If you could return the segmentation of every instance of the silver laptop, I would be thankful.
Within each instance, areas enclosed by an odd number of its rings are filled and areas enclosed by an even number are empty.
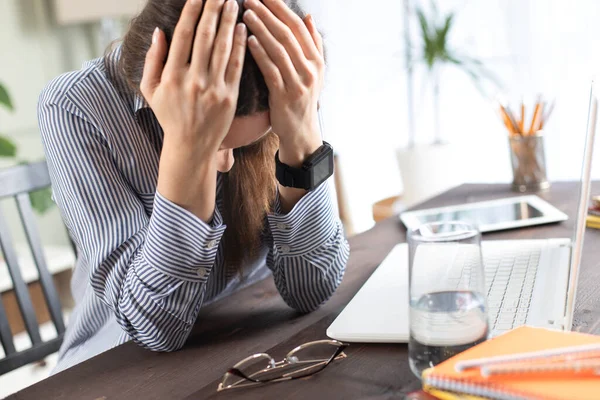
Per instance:
[[[589,106],[586,138],[576,223],[573,237],[569,239],[524,240],[504,241],[482,241],[482,250],[484,259],[489,319],[492,335],[496,335],[521,325],[528,325],[569,331],[572,325],[588,204],[590,194],[591,172],[598,108],[598,88],[592,83]],[[409,336],[408,316],[409,312],[408,279],[408,249],[406,243],[395,247],[392,251],[327,330],[327,335],[335,339],[350,342],[408,342]]]

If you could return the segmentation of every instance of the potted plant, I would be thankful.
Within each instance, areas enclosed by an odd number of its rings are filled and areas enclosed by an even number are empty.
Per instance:
[[[29,195],[32,206],[39,214],[45,214],[54,204],[51,198],[51,188],[46,188],[32,192]],[[5,135],[0,132],[0,158],[7,158],[14,159],[16,163],[24,163],[23,161],[19,161],[16,159],[17,153],[17,145]],[[14,106],[8,91],[5,86],[0,83],[0,107],[5,109],[10,112],[14,110]]]
[[[409,82],[408,87],[409,129],[407,146],[398,150],[397,157],[404,186],[403,202],[409,206],[441,192],[459,183],[459,174],[453,168],[454,149],[443,137],[440,118],[440,87],[441,71],[448,67],[456,67],[468,75],[479,90],[483,92],[482,81],[488,81],[495,85],[499,85],[494,76],[486,70],[481,61],[462,53],[451,46],[449,40],[455,21],[455,13],[440,14],[435,3],[432,0],[429,13],[420,7],[414,7],[414,14],[418,22],[419,44],[415,51],[411,48],[410,29],[410,17],[405,18],[406,62]],[[433,139],[430,143],[418,143],[414,121],[413,108],[414,102],[411,82],[414,68],[419,65],[424,66],[427,71],[426,76],[432,89]],[[405,13],[412,14],[411,0],[405,0]]]
[[[15,157],[17,150],[16,145],[7,137],[0,132],[0,157]],[[0,82],[0,106],[10,111],[14,110],[13,109],[13,105],[10,97],[5,87]]]

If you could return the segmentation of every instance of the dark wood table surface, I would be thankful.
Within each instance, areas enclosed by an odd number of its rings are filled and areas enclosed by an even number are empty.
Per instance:
[[[376,224],[373,229],[350,239],[351,256],[343,282],[331,300],[310,315],[300,315],[287,307],[278,294],[271,279],[260,282],[202,310],[195,328],[185,348],[175,353],[153,353],[128,342],[15,394],[13,399],[180,399],[377,399],[398,398],[420,387],[419,381],[409,372],[406,344],[351,344],[346,351],[348,358],[333,364],[321,373],[310,378],[217,393],[216,388],[224,372],[242,358],[257,352],[266,352],[278,359],[296,346],[309,341],[326,338],[326,329],[389,252],[395,244],[405,241],[405,230],[395,217]],[[576,307],[574,330],[585,332],[600,333],[600,232],[587,229]],[[556,183],[549,192],[540,195],[572,217],[564,223],[485,235],[484,239],[497,239],[570,237],[573,230],[578,196],[577,185],[570,183]],[[463,185],[418,206],[422,208],[514,196],[508,185]]]

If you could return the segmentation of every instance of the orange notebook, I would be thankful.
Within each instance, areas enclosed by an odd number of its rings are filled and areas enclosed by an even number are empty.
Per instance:
[[[481,376],[479,369],[471,369],[461,372],[455,371],[455,365],[458,361],[552,349],[571,346],[600,343],[600,337],[581,333],[555,331],[524,326],[480,344],[434,367],[423,372],[423,383],[425,390],[429,388],[462,393],[496,399],[557,399],[600,400],[600,375],[590,373],[578,374],[570,372],[556,373],[531,373],[516,375],[500,375],[487,378]]]

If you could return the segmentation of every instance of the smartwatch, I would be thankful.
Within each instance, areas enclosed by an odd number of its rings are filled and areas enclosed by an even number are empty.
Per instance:
[[[275,155],[276,166],[276,178],[282,186],[303,189],[310,191],[316,188],[322,183],[332,176],[334,171],[334,155],[332,146],[323,140],[323,144],[319,149],[306,159],[300,168],[291,167],[283,163],[279,159],[279,151]]]

